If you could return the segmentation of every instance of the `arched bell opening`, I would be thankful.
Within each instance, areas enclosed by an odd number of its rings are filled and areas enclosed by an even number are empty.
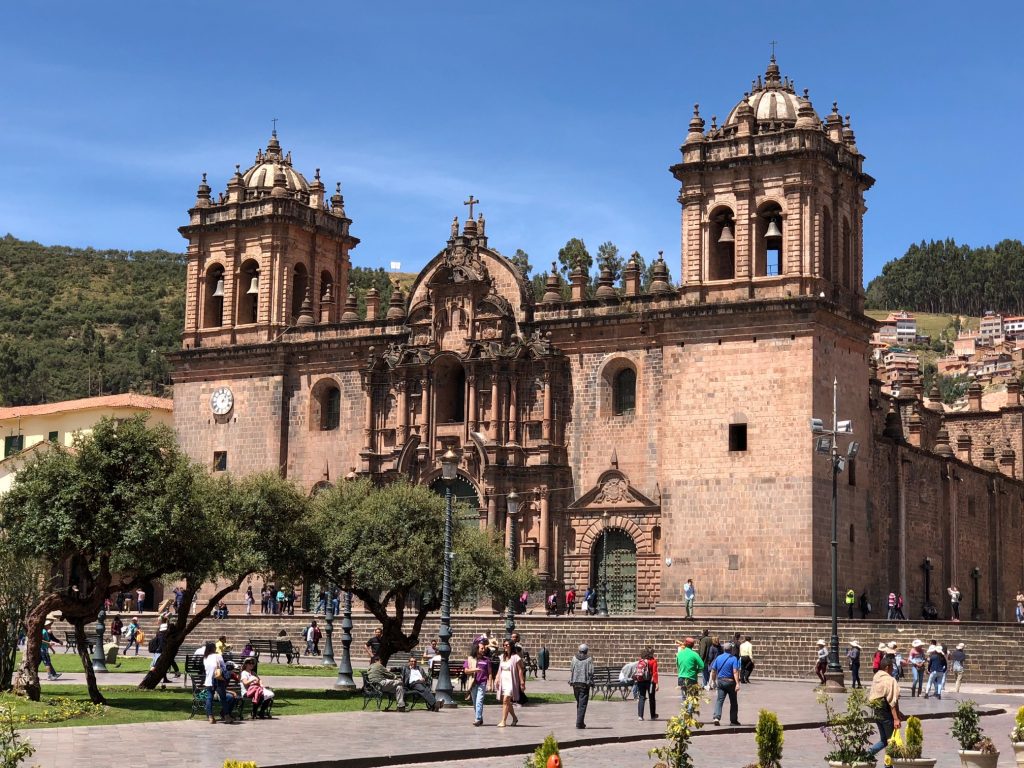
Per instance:
[[[756,218],[755,243],[755,276],[770,276],[783,274],[783,235],[784,225],[781,207],[777,203],[769,202],[762,205],[758,210]]]
[[[237,285],[238,306],[237,319],[237,324],[250,324],[258,322],[259,284],[260,282],[258,264],[255,260],[247,260],[242,264]]]
[[[225,271],[223,265],[215,264],[208,269],[204,280],[203,328],[214,328],[223,326],[223,316],[225,289],[224,278]]]
[[[295,265],[292,275],[292,284],[290,310],[290,316],[294,324],[297,320],[306,294],[309,281],[309,277],[305,265],[300,263]]]
[[[709,220],[710,251],[709,280],[726,280],[735,278],[735,221],[733,213],[730,209],[722,207],[713,211]]]

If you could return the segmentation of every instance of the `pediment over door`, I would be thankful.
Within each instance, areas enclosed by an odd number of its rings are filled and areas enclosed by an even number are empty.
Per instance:
[[[630,484],[629,479],[617,469],[610,469],[603,472],[594,486],[568,506],[569,511],[593,510],[597,511],[608,510],[639,513],[660,509],[660,502],[651,499]]]

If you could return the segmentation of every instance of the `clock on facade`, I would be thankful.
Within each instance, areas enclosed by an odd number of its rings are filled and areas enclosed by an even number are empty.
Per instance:
[[[212,392],[210,403],[211,409],[214,415],[220,416],[225,415],[231,411],[233,406],[233,395],[231,390],[227,387],[221,387]]]

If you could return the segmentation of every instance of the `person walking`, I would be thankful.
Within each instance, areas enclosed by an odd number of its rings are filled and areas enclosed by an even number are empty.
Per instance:
[[[901,727],[901,714],[899,710],[899,701],[900,691],[898,683],[891,675],[893,660],[887,656],[883,660],[879,669],[873,676],[872,683],[868,696],[868,702],[875,713],[880,739],[868,750],[868,754],[872,757],[887,747],[888,743],[894,732]]]
[[[246,588],[247,589],[245,597],[246,615],[251,615],[253,606],[255,601],[251,585]]]
[[[694,650],[694,638],[686,637],[682,642],[676,641],[678,648],[676,656],[678,683],[680,690],[681,701],[685,702],[689,691],[698,684],[698,677],[702,676],[704,672],[710,673],[700,653]],[[702,645],[707,639],[707,646],[710,646],[710,638],[707,634],[708,630],[704,630],[704,635],[701,639]]]
[[[696,650],[703,663],[702,676],[702,685],[706,688],[708,684],[710,673],[710,663],[709,652],[712,645],[712,639],[707,628],[703,630]]]
[[[750,676],[755,666],[752,647],[751,636],[746,635],[739,648],[739,656],[741,664],[741,681],[744,685],[750,683]]]
[[[61,677],[61,673],[56,672],[52,662],[50,653],[54,645],[63,645],[63,643],[54,637],[52,630],[53,623],[53,619],[47,619],[44,623],[44,627],[42,631],[42,639],[40,645],[40,662],[48,671],[47,680],[55,680]]]
[[[638,720],[644,720],[645,701],[649,698],[650,704],[650,720],[658,720],[656,709],[656,693],[659,683],[657,661],[653,649],[649,647],[644,649],[637,664],[637,668],[634,674],[638,689],[637,698]],[[692,638],[689,638],[692,644]]]
[[[947,590],[950,600],[952,617],[952,621],[956,622],[960,622],[960,606],[962,595],[956,585],[951,585]]]
[[[846,655],[849,661],[851,673],[851,688],[863,688],[860,678],[860,663],[861,645],[855,640],[849,642],[849,647]]]
[[[924,651],[924,644],[920,639],[916,639],[912,642],[908,660],[911,670],[912,678],[911,697],[916,697],[921,695],[923,688],[928,657]]]
[[[859,601],[859,607],[861,620],[865,620],[872,609],[866,591],[861,593]]]
[[[502,652],[499,662],[499,666],[495,681],[495,689],[496,697],[502,705],[502,718],[497,727],[506,727],[508,716],[512,717],[512,726],[518,725],[518,718],[514,711],[514,704],[519,701],[520,695],[525,688],[525,678],[522,660],[514,651],[513,646],[510,640],[504,640],[502,647]]]
[[[474,707],[475,717],[474,726],[478,727],[483,725],[483,713],[484,699],[490,675],[490,662],[485,652],[486,646],[476,641],[471,649],[470,656],[463,665],[465,670],[472,680],[469,695]]]
[[[576,593],[573,587],[569,587],[565,594],[566,606],[566,611],[567,615],[575,615],[575,611]]]
[[[126,632],[127,642],[122,654],[126,656],[133,644],[135,647],[135,655],[139,655],[139,636],[140,632],[139,625],[139,617],[133,617],[129,622]]]
[[[684,586],[684,593],[686,613],[686,618],[690,620],[694,620],[693,613],[693,605],[696,593],[692,578],[688,578]]]
[[[576,702],[576,729],[586,729],[585,716],[589,701],[590,692],[594,682],[594,661],[589,655],[589,647],[584,643],[579,645],[577,654],[573,658],[570,665],[569,683],[572,688]]]
[[[937,699],[941,700],[944,686],[946,673],[948,665],[944,651],[943,646],[939,645],[934,645],[929,647],[928,651],[929,655],[928,668],[929,675],[927,684],[925,690],[924,698],[928,698],[934,689]]]
[[[854,617],[854,609],[856,601],[856,592],[851,588],[847,590],[845,597],[845,602],[847,609],[848,617],[851,621]]]
[[[899,620],[906,620],[903,610],[904,604],[904,599],[901,593],[897,593],[896,598],[896,618]]]
[[[951,652],[949,660],[952,671],[955,676],[955,692],[959,694],[966,660],[965,643],[957,643],[956,648]]]
[[[896,617],[896,596],[895,592],[890,592],[888,596],[888,605],[887,620],[892,622]]]
[[[814,670],[820,681],[821,686],[825,686],[826,681],[825,673],[827,666],[828,651],[824,639],[819,639],[816,644],[816,660]]]
[[[738,719],[738,690],[740,685],[739,678],[739,662],[732,652],[732,643],[726,643],[723,648],[712,663],[711,674],[711,684],[717,687],[718,693],[713,719],[714,725],[719,726],[726,697],[730,702],[730,725],[741,725]]]

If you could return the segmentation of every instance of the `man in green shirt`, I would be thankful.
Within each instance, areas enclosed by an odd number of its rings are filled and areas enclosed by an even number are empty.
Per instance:
[[[676,641],[678,647],[676,659],[677,665],[678,684],[680,688],[681,700],[685,701],[687,691],[690,686],[696,686],[699,677],[705,665],[699,654],[694,649],[694,638],[686,637],[682,642]]]

